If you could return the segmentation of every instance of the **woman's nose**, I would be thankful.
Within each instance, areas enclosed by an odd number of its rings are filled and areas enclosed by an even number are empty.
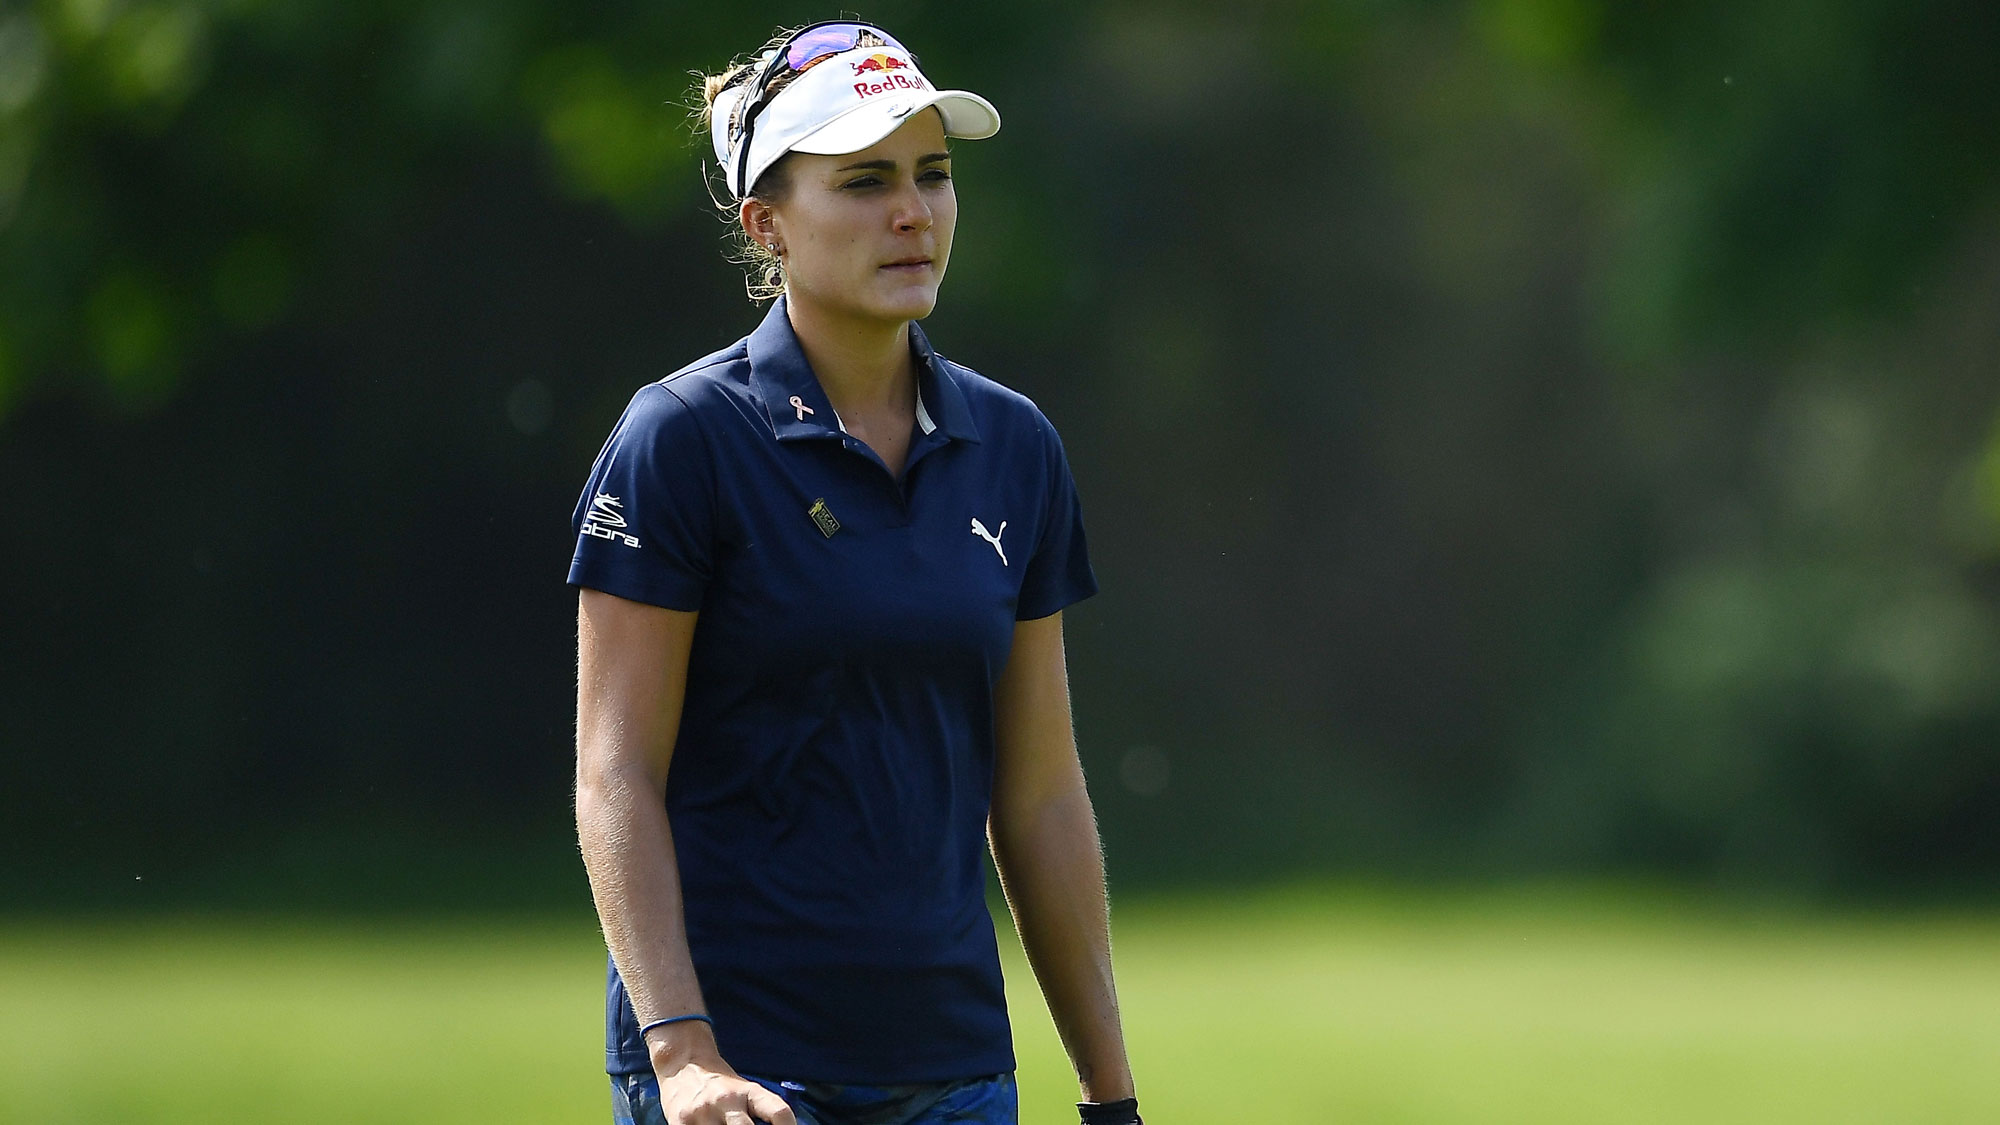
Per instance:
[[[912,183],[898,193],[895,223],[898,232],[915,233],[928,229],[932,222],[932,213],[920,190]]]

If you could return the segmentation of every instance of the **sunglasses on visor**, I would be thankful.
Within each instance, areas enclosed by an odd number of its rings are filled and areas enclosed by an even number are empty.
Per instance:
[[[750,100],[737,116],[734,141],[739,154],[736,181],[741,193],[747,195],[752,185],[743,182],[756,120],[775,95],[768,92],[771,83],[783,69],[800,73],[829,57],[861,47],[886,46],[913,55],[897,41],[879,28],[856,22],[830,21],[807,26],[790,35],[755,77]]]

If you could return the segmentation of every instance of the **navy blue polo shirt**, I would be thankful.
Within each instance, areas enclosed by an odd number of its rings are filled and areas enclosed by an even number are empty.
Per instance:
[[[935,354],[912,324],[918,386],[917,429],[899,482],[865,444],[846,434],[798,344],[781,299],[750,337],[638,391],[599,457],[573,517],[578,536],[569,582],[629,599],[699,614],[666,797],[682,883],[689,946],[723,1057],[741,1071],[802,1080],[881,1084],[940,1081],[1012,1070],[1014,1062],[994,932],[986,906],[984,852],[994,764],[994,688],[1009,655],[1015,622],[1047,616],[1095,592],[1074,484],[1056,431],[1029,399]],[[647,1071],[650,1062],[614,964],[607,993],[607,1069]]]

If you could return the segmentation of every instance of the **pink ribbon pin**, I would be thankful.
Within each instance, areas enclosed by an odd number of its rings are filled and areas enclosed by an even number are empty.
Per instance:
[[[797,412],[797,419],[802,422],[806,415],[817,413],[810,407],[805,405],[799,396],[794,395],[789,398],[789,402]]]

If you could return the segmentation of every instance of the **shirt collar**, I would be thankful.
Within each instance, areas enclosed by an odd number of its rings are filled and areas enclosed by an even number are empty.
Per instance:
[[[780,297],[748,339],[751,384],[761,399],[779,441],[839,437],[845,431],[802,350],[788,318],[785,299]],[[925,436],[941,433],[946,438],[976,443],[981,439],[949,361],[937,356],[919,327],[911,323],[911,346],[918,377],[917,423]]]
[[[916,360],[919,388],[917,408],[919,425],[927,433],[933,432],[923,424],[930,422],[949,438],[977,444],[981,435],[973,420],[952,363],[936,354],[920,327],[913,321],[910,326],[912,352]]]

